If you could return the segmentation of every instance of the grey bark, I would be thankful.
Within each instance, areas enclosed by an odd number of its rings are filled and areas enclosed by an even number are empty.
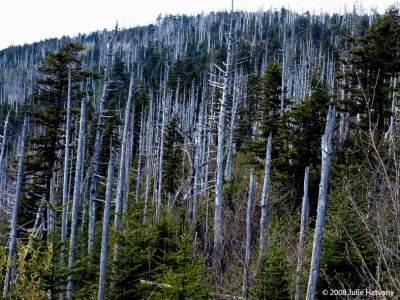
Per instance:
[[[246,243],[245,254],[244,265],[243,284],[242,288],[244,297],[246,300],[250,298],[249,291],[249,286],[248,282],[249,276],[249,270],[251,253],[252,239],[252,223],[253,207],[254,181],[254,169],[251,169],[250,174],[250,179],[248,199],[247,205],[246,224]]]
[[[109,233],[110,217],[112,194],[112,189],[113,185],[114,173],[113,158],[112,147],[111,147],[109,163],[108,164],[108,174],[107,179],[106,194],[104,210],[103,218],[102,239],[101,245],[100,268],[99,283],[98,300],[104,300],[105,298],[106,277],[107,261],[108,247]]]
[[[124,171],[127,152],[126,150],[127,146],[129,122],[132,110],[133,95],[134,93],[133,89],[134,83],[134,77],[132,73],[130,81],[129,93],[125,111],[123,132],[121,148],[120,159],[119,171],[118,176],[118,180],[117,193],[115,201],[115,207],[114,226],[115,232],[120,232],[121,214],[121,201],[123,192],[125,172]],[[114,263],[117,261],[118,255],[118,245],[116,242],[114,245],[114,255],[113,259]],[[113,273],[116,273],[115,267],[113,267]],[[114,287],[114,283],[112,283],[112,288]]]
[[[82,99],[79,131],[78,144],[76,163],[74,185],[73,199],[71,213],[71,229],[69,251],[69,256],[68,267],[70,274],[68,277],[67,292],[67,298],[71,297],[74,287],[74,282],[73,269],[75,264],[76,248],[77,235],[78,223],[78,213],[79,203],[81,191],[81,177],[84,151],[83,147],[85,138],[86,107],[86,103],[85,99]]]
[[[21,193],[22,187],[24,154],[25,148],[25,143],[27,128],[27,118],[25,115],[24,122],[22,132],[21,143],[19,149],[19,158],[17,178],[16,189],[14,199],[12,215],[10,231],[10,237],[8,259],[7,264],[5,282],[4,280],[3,298],[7,298],[11,285],[14,272],[15,272],[16,249],[17,231],[18,212],[19,206],[19,200]]]
[[[60,267],[62,271],[65,266],[65,247],[67,232],[67,226],[68,221],[67,217],[68,209],[68,196],[69,168],[69,149],[70,139],[71,107],[71,71],[69,68],[68,73],[68,80],[67,113],[67,117],[65,131],[65,140],[64,159],[63,182],[63,189],[62,208],[61,241]],[[62,292],[60,294],[60,299],[64,299],[66,293]],[[63,291],[65,287],[62,280],[60,288]]]
[[[109,83],[110,65],[112,60],[113,54],[114,39],[117,31],[117,24],[115,28],[114,32],[110,40],[107,45],[107,52],[105,64],[104,69],[104,83],[99,103],[99,107],[98,112],[99,114],[97,122],[94,150],[92,161],[92,175],[90,189],[89,208],[88,241],[88,251],[89,257],[92,255],[94,239],[95,229],[95,216],[97,193],[97,185],[99,166],[100,156],[100,152],[102,143],[104,127],[104,106],[109,90]]]
[[[310,267],[310,271],[306,299],[311,300],[315,299],[316,287],[319,269],[320,255],[322,245],[323,233],[326,215],[329,174],[331,166],[332,145],[332,141],[335,125],[335,107],[329,107],[329,108],[325,132],[322,138],[321,148],[322,152],[322,164],[321,177],[319,187],[319,191],[317,215],[313,244],[312,255]]]
[[[269,183],[271,163],[272,145],[272,133],[269,134],[266,153],[265,174],[264,173],[263,189],[261,201],[261,209],[260,232],[260,236],[259,240],[260,244],[259,255],[259,260],[260,262],[263,254],[264,254],[265,242],[265,237],[267,226],[267,213],[268,209],[269,187]]]
[[[3,168],[4,160],[4,155],[6,146],[7,136],[7,131],[8,127],[9,119],[10,112],[8,111],[4,124],[4,128],[3,131],[1,148],[0,153],[0,189],[3,185],[3,181],[4,167]],[[2,205],[2,199],[0,199],[0,209]]]
[[[304,189],[302,205],[301,217],[300,234],[299,241],[298,256],[298,260],[296,272],[296,283],[295,296],[295,300],[300,300],[301,294],[301,285],[303,262],[303,250],[305,238],[305,235],[308,223],[308,218],[309,206],[308,208],[309,198],[308,192],[309,186],[309,167],[306,167],[305,171],[304,180]]]
[[[230,29],[229,28],[228,39],[226,67],[224,72],[222,90],[223,88],[220,108],[218,126],[218,132],[217,159],[216,182],[215,202],[214,221],[214,248],[213,250],[214,266],[219,265],[222,258],[223,247],[222,224],[222,213],[224,168],[223,165],[224,157],[225,139],[226,115],[228,99],[229,83],[229,78],[231,70],[232,58],[232,42],[233,12],[231,12]]]

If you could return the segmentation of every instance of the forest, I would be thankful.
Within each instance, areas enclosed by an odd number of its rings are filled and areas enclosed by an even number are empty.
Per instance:
[[[191,16],[181,15],[161,15],[154,24],[127,29],[107,30],[10,47],[0,51],[0,280],[2,299],[246,299],[397,299],[400,295],[400,164],[400,135],[398,102],[400,69],[400,7],[392,4],[384,14],[368,13],[359,8],[341,13],[297,13],[284,8],[253,12],[231,10]]]

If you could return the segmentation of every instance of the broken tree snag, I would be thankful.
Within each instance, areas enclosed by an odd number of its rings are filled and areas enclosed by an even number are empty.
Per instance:
[[[309,179],[309,167],[306,167],[305,171],[304,180],[304,189],[302,205],[301,218],[300,233],[298,251],[298,262],[296,272],[296,281],[295,300],[300,300],[301,292],[301,279],[303,263],[303,250],[305,237],[305,233],[307,228],[308,222],[308,215],[309,209],[308,205],[309,199],[308,193]]]
[[[328,113],[326,126],[324,135],[322,137],[321,149],[322,151],[322,164],[321,177],[319,186],[319,190],[317,214],[312,253],[309,278],[306,299],[311,300],[315,299],[316,285],[318,276],[320,256],[323,236],[323,231],[326,215],[329,174],[331,166],[332,145],[332,141],[335,125],[335,107],[330,106]]]
[[[248,279],[249,279],[249,272],[251,252],[252,240],[252,225],[253,205],[254,183],[254,169],[251,169],[250,173],[250,177],[249,190],[247,207],[246,222],[246,243],[245,254],[244,265],[243,284],[242,288],[244,297],[246,299],[250,299]]]
[[[263,185],[263,189],[261,203],[261,211],[260,230],[260,234],[259,242],[260,244],[259,261],[260,263],[264,251],[265,245],[265,237],[267,226],[267,210],[269,194],[269,181],[271,164],[272,142],[272,133],[269,134],[266,153],[265,172]]]

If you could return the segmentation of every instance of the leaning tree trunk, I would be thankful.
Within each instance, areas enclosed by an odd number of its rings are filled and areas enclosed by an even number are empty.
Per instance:
[[[7,135],[7,131],[9,122],[9,118],[10,112],[8,111],[4,124],[4,125],[1,148],[0,153],[0,189],[1,189],[3,185],[3,181],[4,167],[3,168],[4,160],[4,156],[6,145]],[[0,210],[2,206],[2,200],[0,195]]]
[[[69,68],[68,77],[68,85],[67,108],[67,116],[65,132],[65,142],[64,159],[63,182],[63,192],[62,207],[61,240],[60,267],[62,271],[65,266],[65,246],[67,234],[67,226],[68,218],[67,220],[68,206],[68,194],[69,170],[68,168],[69,164],[69,155],[70,133],[70,128],[71,118],[70,120],[71,112],[71,71]],[[64,283],[62,279],[60,287],[61,291],[64,291]],[[61,300],[65,298],[65,293],[61,292],[60,297]]]
[[[105,101],[108,95],[109,89],[109,82],[110,64],[112,60],[114,40],[117,30],[118,23],[110,40],[107,45],[107,52],[104,70],[104,83],[99,103],[99,112],[97,123],[95,139],[94,150],[91,166],[92,175],[90,188],[89,207],[88,239],[88,250],[89,258],[91,257],[93,249],[95,229],[95,214],[97,194],[97,184],[99,168],[100,158],[100,154],[103,136],[104,126],[104,119]]]
[[[84,151],[83,147],[85,138],[86,107],[86,102],[83,98],[81,106],[81,113],[79,130],[78,145],[76,162],[75,175],[74,185],[73,200],[71,212],[71,229],[69,251],[69,258],[68,267],[70,274],[68,277],[67,292],[67,298],[71,297],[74,287],[74,282],[73,269],[75,264],[76,248],[77,237],[78,221],[78,212],[81,189],[81,177]]]
[[[260,236],[259,241],[260,245],[259,254],[259,263],[264,253],[265,243],[265,237],[267,225],[267,213],[269,193],[269,181],[271,164],[272,142],[272,133],[270,133],[268,140],[267,146],[266,157],[265,172],[264,176],[263,189],[261,203],[261,209],[260,232]]]
[[[318,206],[316,223],[314,237],[310,270],[307,293],[306,300],[315,300],[316,286],[319,270],[320,254],[322,245],[323,233],[326,215],[329,174],[331,166],[332,140],[335,126],[335,107],[329,107],[327,122],[324,135],[323,134],[321,147],[322,153],[322,166],[320,183],[319,188]]]
[[[5,281],[4,282],[3,298],[6,298],[9,292],[11,285],[13,275],[15,271],[16,250],[17,228],[18,215],[19,205],[19,200],[21,192],[22,186],[23,168],[25,145],[26,134],[27,128],[27,118],[25,115],[24,122],[22,132],[21,143],[19,149],[19,158],[17,178],[16,188],[16,192],[14,198],[14,202],[12,216],[10,231],[10,235],[9,250]]]
[[[250,180],[248,200],[247,206],[246,223],[246,243],[245,254],[244,265],[243,284],[242,288],[244,297],[246,300],[250,299],[249,296],[249,287],[248,283],[249,275],[249,271],[251,251],[252,239],[252,218],[253,208],[252,201],[253,203],[254,185],[254,169],[251,169],[250,174]]]
[[[118,179],[117,193],[115,201],[115,207],[114,226],[115,232],[120,232],[121,214],[121,201],[123,192],[124,182],[124,178],[125,174],[124,170],[127,151],[126,150],[127,146],[129,122],[131,114],[132,109],[133,93],[134,78],[132,73],[130,83],[128,99],[126,106],[124,120],[124,124],[122,140],[121,148],[120,153],[120,161]],[[113,260],[114,264],[117,260],[118,254],[118,245],[116,242],[114,245],[114,256]],[[114,265],[113,270],[113,273],[117,272]],[[114,283],[112,283],[112,288],[114,287]],[[125,180],[129,180],[126,177]]]
[[[99,281],[99,285],[98,300],[104,300],[105,298],[106,277],[107,259],[108,248],[109,232],[110,216],[112,195],[112,191],[114,175],[113,157],[112,148],[112,143],[110,143],[111,150],[110,151],[110,157],[108,167],[108,174],[107,179],[106,194],[104,210],[103,217],[102,240],[101,245],[100,268]]]
[[[309,181],[309,167],[306,167],[305,171],[304,180],[304,189],[302,207],[301,217],[300,234],[299,240],[298,257],[298,262],[296,272],[296,281],[295,300],[300,300],[301,292],[301,282],[303,262],[303,251],[305,236],[308,220],[308,213],[309,209],[308,205],[309,199],[308,193]]]

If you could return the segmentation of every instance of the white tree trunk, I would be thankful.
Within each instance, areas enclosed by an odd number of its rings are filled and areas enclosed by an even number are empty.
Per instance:
[[[62,271],[65,266],[65,246],[67,234],[68,218],[67,219],[68,207],[68,196],[69,168],[68,170],[69,162],[69,154],[70,134],[71,112],[71,71],[69,68],[68,77],[68,85],[67,108],[67,117],[65,131],[65,140],[64,159],[63,182],[63,191],[62,208],[61,241],[60,267]],[[61,288],[60,299],[63,300],[65,297],[63,280],[61,282],[60,290]]]
[[[267,226],[268,199],[269,197],[269,183],[271,163],[272,145],[272,133],[269,134],[266,153],[265,174],[264,173],[263,189],[261,203],[261,209],[260,232],[260,236],[259,240],[260,244],[259,255],[259,262],[264,254],[265,242],[265,237]]]
[[[308,215],[309,209],[308,205],[309,199],[308,193],[309,185],[309,167],[306,167],[305,171],[304,180],[304,191],[303,196],[301,216],[300,235],[299,239],[298,258],[298,262],[296,272],[296,281],[295,300],[300,300],[301,294],[301,281],[303,262],[303,250],[305,238],[305,235],[308,223]]]
[[[113,34],[110,40],[107,45],[107,52],[105,64],[104,69],[104,83],[99,103],[98,114],[99,112],[97,123],[94,150],[91,166],[92,175],[90,189],[89,207],[88,250],[89,257],[91,257],[93,249],[93,242],[95,231],[95,214],[97,194],[97,184],[99,167],[101,146],[103,137],[104,125],[104,109],[105,101],[107,97],[109,90],[109,81],[110,65],[112,60],[113,54],[113,50],[114,40],[117,30],[117,25]]]
[[[4,124],[4,128],[3,131],[1,148],[0,153],[0,191],[3,185],[3,181],[4,167],[3,168],[4,160],[4,155],[6,146],[7,138],[7,132],[9,120],[10,111],[8,111]],[[2,206],[2,196],[0,196],[0,210]]]
[[[310,270],[306,300],[315,300],[316,286],[319,270],[320,254],[322,245],[323,233],[326,215],[329,174],[331,166],[332,145],[332,141],[335,125],[335,107],[329,107],[329,109],[325,131],[325,132],[322,138],[321,148],[322,152],[322,166],[320,183],[319,188],[318,206],[314,237]]]
[[[22,132],[21,143],[19,149],[19,158],[17,178],[16,188],[16,192],[14,198],[11,224],[10,231],[10,237],[8,258],[7,265],[5,281],[4,280],[3,298],[6,298],[9,292],[11,286],[12,280],[15,271],[16,249],[17,231],[17,227],[19,204],[19,200],[22,188],[23,170],[24,155],[25,147],[25,143],[27,128],[27,118],[25,115],[24,122]]]
[[[71,230],[69,250],[69,258],[68,267],[70,274],[68,277],[67,292],[67,298],[71,297],[73,292],[74,286],[73,277],[73,269],[75,264],[76,248],[77,237],[78,221],[78,213],[79,203],[81,191],[81,177],[84,151],[83,147],[85,138],[86,107],[86,100],[82,98],[80,123],[79,130],[78,145],[76,162],[75,175],[74,185],[73,200],[71,212]]]
[[[102,238],[101,247],[100,266],[99,283],[98,300],[104,300],[105,298],[106,277],[107,261],[108,246],[109,234],[110,216],[112,195],[112,191],[114,175],[113,157],[112,150],[112,146],[110,152],[110,157],[108,167],[108,174],[107,179],[106,194],[104,210],[103,219]]]
[[[117,193],[115,201],[115,207],[114,226],[115,232],[120,232],[121,214],[121,201],[123,192],[125,172],[124,172],[126,156],[127,152],[126,150],[127,146],[129,122],[132,110],[132,105],[134,93],[133,86],[134,88],[134,77],[132,73],[130,81],[129,93],[125,111],[123,133],[120,154],[120,163],[119,167],[118,180]],[[118,253],[118,245],[116,242],[114,245],[114,255],[113,259],[114,263],[117,261]],[[114,266],[113,268],[113,274],[117,271]],[[114,281],[112,284],[112,289],[114,286]]]
[[[243,284],[242,288],[244,297],[246,300],[249,299],[249,287],[248,283],[249,275],[249,270],[251,253],[252,239],[252,224],[253,206],[252,201],[253,203],[254,185],[254,169],[251,169],[250,174],[250,179],[248,199],[247,207],[246,222],[246,243],[245,254],[244,265]]]
[[[225,139],[226,115],[228,99],[229,83],[229,78],[231,70],[232,58],[232,34],[233,12],[231,12],[231,16],[230,27],[228,35],[227,57],[226,64],[226,68],[224,72],[222,91],[222,96],[220,104],[218,127],[217,163],[216,178],[215,207],[214,218],[214,247],[213,252],[214,266],[217,267],[222,259],[223,245],[222,227],[223,191],[224,169],[223,165],[224,157]]]

